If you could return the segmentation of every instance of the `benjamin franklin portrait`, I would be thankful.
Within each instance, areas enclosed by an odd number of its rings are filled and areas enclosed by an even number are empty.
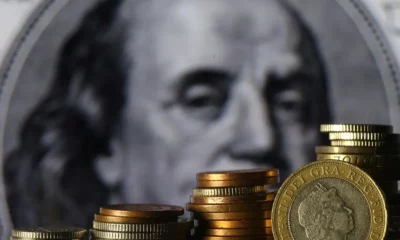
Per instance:
[[[281,181],[297,168],[315,159],[314,146],[325,143],[319,137],[319,124],[335,121],[348,121],[386,124],[390,122],[389,109],[380,71],[366,41],[344,9],[332,0],[285,1],[275,0],[93,0],[84,2],[71,0],[54,18],[34,46],[21,71],[10,101],[5,138],[4,174],[9,208],[14,227],[27,227],[59,223],[88,226],[100,205],[123,202],[172,204],[184,206],[195,184],[197,172],[265,167],[280,168]],[[324,196],[327,202],[338,201],[334,191],[329,189]],[[319,215],[325,218],[325,210]]]

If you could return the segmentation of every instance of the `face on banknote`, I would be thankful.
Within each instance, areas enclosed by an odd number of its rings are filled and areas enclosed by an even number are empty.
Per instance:
[[[84,1],[18,0],[0,0],[0,123],[0,145],[3,174],[0,179],[0,215],[3,238],[7,236],[11,226],[26,227],[63,223],[73,225],[88,226],[99,206],[117,202],[145,202],[184,205],[195,185],[196,173],[202,171],[272,167],[280,169],[282,180],[297,168],[315,159],[314,146],[323,142],[318,133],[320,124],[329,122],[383,124],[393,124],[398,132],[400,117],[400,75],[398,62],[400,58],[400,0],[301,0],[249,0],[166,0],[88,0]]]

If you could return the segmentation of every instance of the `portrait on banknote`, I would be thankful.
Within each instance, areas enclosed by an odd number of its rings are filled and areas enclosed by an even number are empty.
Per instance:
[[[196,182],[196,173],[204,171],[266,167],[280,168],[282,180],[299,167],[315,159],[314,146],[325,142],[319,135],[319,124],[328,122],[391,124],[398,118],[399,77],[396,60],[391,53],[391,48],[375,20],[361,1],[340,0],[189,0],[100,0],[59,2],[46,0],[41,3],[8,53],[1,70],[1,82],[9,92],[6,99],[2,96],[5,126],[2,134],[5,195],[13,225],[28,227],[56,223],[88,226],[99,206],[110,203],[129,202],[159,203],[185,205]],[[22,49],[27,53],[21,58]]]

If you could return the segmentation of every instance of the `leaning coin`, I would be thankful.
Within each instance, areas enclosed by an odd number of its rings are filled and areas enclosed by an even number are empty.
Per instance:
[[[376,141],[380,141],[384,140],[387,135],[388,134],[383,133],[369,132],[330,132],[329,135],[329,139],[332,140],[361,140]]]
[[[247,179],[229,180],[223,181],[215,180],[217,181],[211,180],[197,180],[197,187],[202,188],[210,188],[231,187],[236,187],[253,186],[266,185],[275,184],[279,182],[279,178],[277,177],[267,177],[269,178],[255,179]]]
[[[145,218],[156,218],[160,217],[164,218],[173,217],[177,217],[184,214],[184,210],[182,207],[176,206],[167,205],[153,204],[119,204],[115,205],[111,205],[100,207],[100,213],[104,215],[117,216],[122,217]]]
[[[279,170],[277,169],[269,169],[259,168],[261,169],[239,170],[229,171],[225,171],[205,172],[196,174],[197,180],[212,181],[225,181],[234,180],[251,179],[255,180],[256,179],[262,179],[270,177],[275,177],[279,176]]]
[[[352,239],[372,239],[383,240],[385,236],[388,222],[387,210],[384,195],[373,179],[361,169],[353,165],[336,161],[317,161],[303,167],[290,176],[282,185],[277,194],[272,211],[273,235],[277,240],[290,239],[303,239],[312,238],[315,229],[321,229],[317,232],[320,239],[329,238],[328,234],[338,234],[346,238],[351,234]],[[329,226],[338,226],[333,229]],[[325,225],[327,221],[331,225]]]
[[[206,197],[192,196],[190,197],[190,201],[191,203],[200,204],[223,204],[240,203],[244,203],[250,201],[263,201],[267,199],[267,193],[255,193],[257,194],[249,195],[236,196],[218,197]]]
[[[269,200],[271,201],[263,201],[247,203],[229,204],[200,204],[188,203],[186,208],[190,211],[195,212],[210,212],[214,213],[225,212],[237,212],[252,211],[256,211],[271,210],[272,208],[273,201]]]
[[[190,231],[194,226],[193,220],[185,220],[183,219],[177,222],[159,223],[149,223],[145,224],[135,223],[130,224],[116,223],[109,223],[105,222],[93,221],[93,229],[104,231],[115,232],[144,232],[142,233],[149,232],[155,233],[162,232],[171,232]]]
[[[198,212],[193,213],[193,217],[198,220],[207,220],[211,221],[218,220],[222,221],[223,220],[234,220],[255,219],[270,219],[271,217],[271,212],[272,211],[268,210],[267,211],[263,211],[245,212],[238,212],[218,213],[196,213]]]
[[[388,125],[377,125],[357,124],[321,124],[320,127],[320,131],[323,132],[373,132],[386,133],[390,133],[393,131],[393,127]]]
[[[195,230],[196,234],[199,234],[207,236],[246,236],[251,237],[255,236],[272,235],[272,229],[270,228],[262,228],[232,229],[220,229],[196,228]]]
[[[332,140],[331,143],[332,146],[339,146],[358,147],[383,147],[388,145],[388,143],[384,141],[370,141],[352,140]]]
[[[192,191],[192,195],[195,196],[232,196],[245,195],[263,192],[266,192],[267,188],[265,185],[260,185],[261,186],[240,187],[217,188],[194,188]]]
[[[169,218],[138,218],[124,217],[112,216],[97,214],[94,215],[94,220],[101,222],[116,223],[155,223],[172,222],[176,222],[177,220],[177,218],[173,219]]]
[[[87,230],[82,228],[68,227],[53,228],[47,227],[38,227],[36,228],[23,228],[13,229],[11,235],[11,236],[15,238],[32,239],[76,239],[83,238],[86,234]]]
[[[91,236],[92,236],[96,239],[100,238],[101,239],[116,239],[120,240],[124,239],[129,240],[156,240],[173,239],[178,238],[182,239],[185,238],[189,239],[190,232],[185,232],[177,234],[165,233],[160,232],[158,233],[148,233],[126,232],[114,232],[100,231],[95,229],[91,229]]]

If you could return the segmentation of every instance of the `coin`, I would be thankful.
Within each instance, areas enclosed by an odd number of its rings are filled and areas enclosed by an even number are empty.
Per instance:
[[[91,234],[94,238],[109,239],[116,239],[120,240],[124,239],[128,240],[130,239],[145,240],[169,239],[174,238],[184,239],[189,239],[189,232],[183,232],[179,235],[166,232],[150,233],[126,232],[114,232],[100,231],[95,229],[91,229]]]
[[[320,127],[320,131],[323,132],[373,132],[386,133],[390,133],[393,131],[393,127],[388,125],[377,125],[357,124],[321,124]]]
[[[269,177],[275,177],[279,176],[279,170],[277,169],[251,169],[249,170],[245,170],[223,171],[208,172],[198,173],[197,176],[197,180],[206,181],[224,181],[241,180],[245,179],[262,180]]]
[[[105,215],[95,214],[94,216],[94,220],[101,222],[116,223],[154,223],[173,222],[177,220],[178,219],[164,218],[140,218],[122,217]]]
[[[272,211],[268,210],[267,211],[263,211],[243,212],[238,212],[218,213],[193,213],[194,218],[200,220],[233,220],[254,219],[270,219],[271,217],[271,212]]]
[[[120,232],[151,232],[155,233],[162,232],[171,232],[184,231],[189,232],[191,228],[195,226],[193,220],[182,220],[178,222],[160,223],[155,223],[139,224],[141,223],[133,224],[109,223],[105,222],[93,221],[93,228],[99,230],[103,231]]]
[[[199,238],[203,240],[249,240],[249,236],[202,236],[196,236],[195,234],[194,239],[198,239]],[[251,236],[250,240],[274,240],[274,237],[270,235],[266,236]]]
[[[160,217],[164,218],[173,217],[177,217],[184,214],[184,210],[182,207],[176,206],[167,205],[153,204],[119,204],[115,205],[111,205],[105,206],[100,208],[100,213],[104,215],[117,216],[122,217],[145,218],[156,218]]]
[[[265,193],[255,193],[257,194],[249,195],[234,196],[220,197],[204,197],[192,196],[190,197],[190,201],[191,203],[200,204],[221,204],[240,203],[244,203],[250,201],[262,201],[267,200],[267,194]]]
[[[234,204],[200,204],[188,203],[186,208],[190,211],[195,212],[211,212],[215,213],[222,212],[237,212],[252,211],[256,211],[271,210],[273,201],[261,201],[259,202],[244,203]]]
[[[21,228],[13,229],[11,235],[11,236],[15,238],[34,239],[76,239],[83,238],[86,234],[87,230],[82,228],[66,227],[58,228],[42,227],[38,227],[36,228]]]
[[[332,140],[360,140],[377,141],[377,140],[381,141],[385,139],[387,135],[388,134],[383,133],[367,132],[330,132],[329,135],[329,139]]]
[[[268,228],[272,226],[272,224],[271,219],[243,219],[245,220],[231,221],[233,220],[227,221],[199,221],[197,224],[203,228],[209,228],[218,229],[216,228],[223,229],[232,229],[253,228]]]
[[[383,141],[368,141],[344,140],[332,140],[331,143],[332,146],[340,146],[359,147],[380,147],[387,146],[388,144],[387,142]]]
[[[387,154],[396,154],[400,153],[400,149],[391,148],[373,147],[358,147],[328,146],[317,146],[316,148],[315,146],[315,151],[317,154],[324,153],[329,154],[327,153],[336,154]]]
[[[345,239],[349,236],[353,239],[384,239],[388,222],[386,203],[382,192],[371,177],[358,167],[338,161],[316,161],[303,167],[290,176],[283,184],[277,193],[272,212],[273,234],[276,239],[313,239],[316,235],[315,229],[318,229],[319,239],[328,238],[330,233],[339,235]]]
[[[400,156],[396,155],[386,155],[364,154],[324,154],[321,153],[317,154],[317,161],[326,160],[334,160],[341,161],[355,165],[361,167],[385,167],[385,166],[389,167],[398,164],[400,164]]]
[[[201,233],[202,235],[211,236],[257,236],[268,235],[272,235],[272,229],[270,228],[257,228],[237,229],[219,229],[195,228],[196,234]]]
[[[192,191],[192,195],[195,196],[232,196],[245,195],[263,192],[266,192],[266,188],[267,189],[265,185],[260,185],[262,186],[239,187],[221,188],[194,188]]]
[[[252,186],[265,185],[274,184],[278,183],[278,177],[267,177],[269,178],[257,179],[258,180],[252,179],[245,179],[233,180],[219,181],[201,180],[197,180],[197,187],[203,188],[207,188],[228,187],[235,187]]]

